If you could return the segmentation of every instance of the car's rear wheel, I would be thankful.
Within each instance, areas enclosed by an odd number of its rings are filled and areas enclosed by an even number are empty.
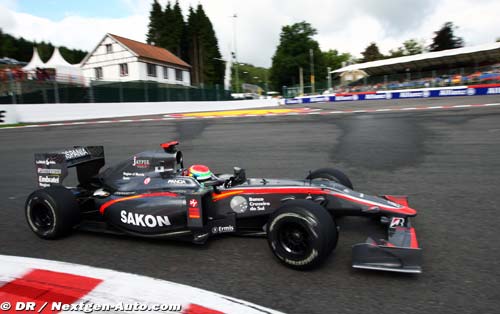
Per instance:
[[[53,186],[35,191],[28,197],[25,206],[25,213],[28,224],[33,232],[40,237],[46,239],[55,239],[69,234],[74,226],[80,222],[80,213],[78,204],[74,196],[71,191],[61,186]]]
[[[322,168],[314,171],[309,174],[306,179],[308,180],[319,179],[324,179],[337,182],[351,189],[353,189],[353,185],[351,181],[347,175],[338,169],[332,168]]]
[[[307,200],[290,200],[272,214],[267,225],[268,243],[275,256],[283,263],[292,268],[302,270],[315,268],[321,264],[329,255],[336,245],[338,236],[338,232],[334,220],[324,207],[320,205]]]

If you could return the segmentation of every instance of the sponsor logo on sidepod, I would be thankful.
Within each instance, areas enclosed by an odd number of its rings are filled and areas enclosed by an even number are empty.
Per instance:
[[[141,214],[128,212],[124,210],[120,211],[121,217],[121,223],[137,226],[153,228],[155,227],[170,226],[171,224],[168,216],[158,216]]]

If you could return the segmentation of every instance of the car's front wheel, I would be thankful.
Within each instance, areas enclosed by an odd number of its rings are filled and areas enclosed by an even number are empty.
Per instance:
[[[319,179],[323,179],[337,182],[351,189],[353,189],[353,185],[351,181],[347,175],[340,170],[339,169],[331,168],[322,168],[314,171],[309,174],[306,179],[308,180]]]
[[[268,243],[275,256],[283,263],[292,268],[302,270],[315,268],[321,264],[335,247],[337,242],[338,232],[334,220],[324,207],[320,205],[307,200],[289,200],[271,215],[267,225]]]
[[[25,213],[27,221],[32,231],[41,238],[48,239],[55,239],[69,234],[72,229],[80,220],[80,213],[78,204],[74,196],[71,191],[61,186],[53,186],[35,191],[28,197],[25,206]]]

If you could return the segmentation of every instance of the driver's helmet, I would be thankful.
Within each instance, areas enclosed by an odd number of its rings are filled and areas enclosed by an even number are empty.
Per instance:
[[[204,165],[192,165],[188,170],[188,175],[194,177],[197,181],[201,182],[206,181],[212,178],[212,173],[208,167]]]

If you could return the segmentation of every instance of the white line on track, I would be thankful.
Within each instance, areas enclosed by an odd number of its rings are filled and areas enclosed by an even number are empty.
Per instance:
[[[465,108],[472,107],[472,105],[455,105],[451,107],[455,108]]]

